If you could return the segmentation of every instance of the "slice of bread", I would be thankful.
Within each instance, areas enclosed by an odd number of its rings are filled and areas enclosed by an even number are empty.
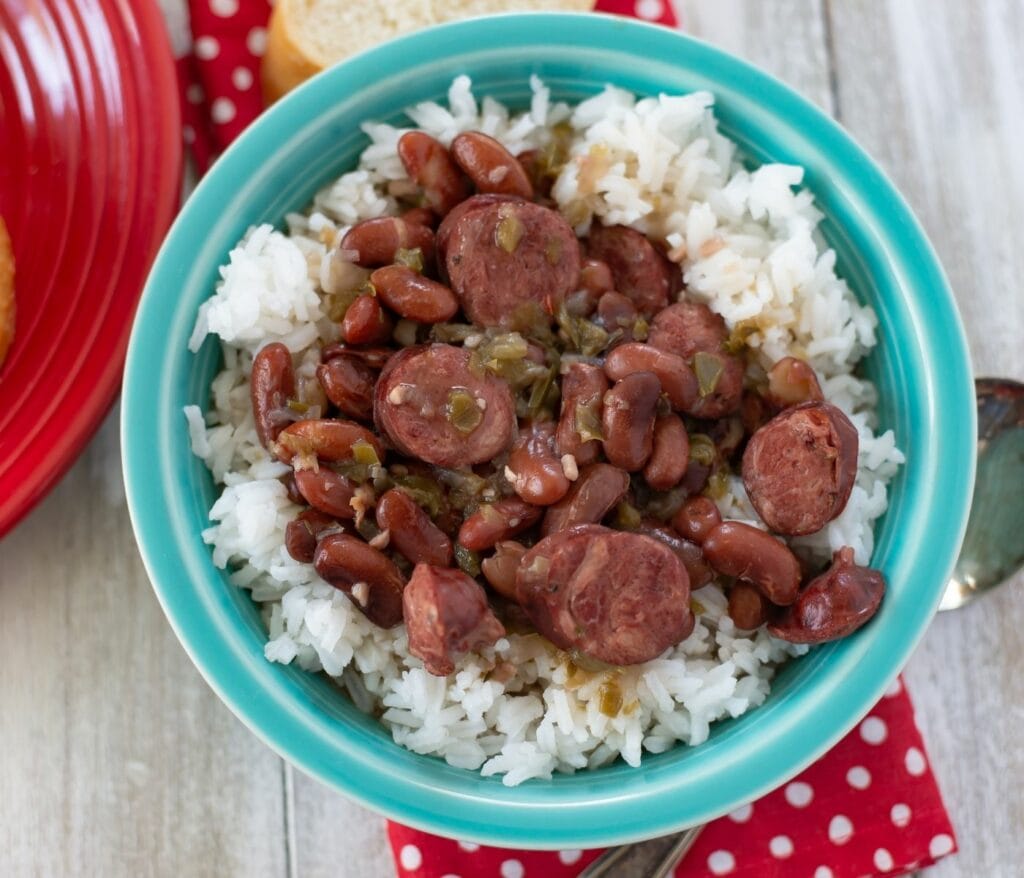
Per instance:
[[[0,366],[3,363],[14,335],[15,321],[14,277],[14,258],[12,245],[4,221],[0,217]]]
[[[593,8],[595,0],[361,0],[277,0],[269,23],[267,49],[260,68],[264,99],[269,104],[314,74],[352,54],[398,35],[435,24],[461,18],[512,11],[587,11]]]

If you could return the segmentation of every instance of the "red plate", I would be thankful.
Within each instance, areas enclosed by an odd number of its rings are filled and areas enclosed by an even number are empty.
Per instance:
[[[0,371],[0,537],[11,528],[56,482],[97,428],[117,392],[133,314],[148,269],[175,211],[180,188],[181,132],[174,64],[160,10],[147,0],[3,0],[0,4],[0,211],[12,238],[15,254],[17,318],[14,342]]]

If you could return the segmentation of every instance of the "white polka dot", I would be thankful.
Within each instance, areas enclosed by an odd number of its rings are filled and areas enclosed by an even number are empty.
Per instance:
[[[267,41],[267,36],[266,29],[262,27],[255,27],[250,30],[246,40],[247,49],[254,55],[261,56],[265,52]]]
[[[892,806],[890,813],[890,818],[893,824],[898,828],[902,828],[908,825],[911,818],[912,812],[908,805],[904,803],[898,803]]]
[[[812,878],[834,878],[834,872],[827,866],[822,865],[816,868]]]
[[[194,48],[196,56],[202,60],[209,60],[215,58],[219,53],[220,47],[218,42],[213,36],[201,36],[195,42]]]
[[[873,745],[877,745],[882,743],[886,740],[888,732],[885,722],[880,718],[873,716],[869,716],[860,724],[860,734],[863,740],[868,743]]]
[[[458,843],[458,847],[463,850],[470,853],[475,852],[480,849],[480,845],[475,843],[470,842],[466,842],[460,841]]]
[[[579,861],[582,855],[582,851],[577,849],[571,849],[558,852],[558,858],[562,864],[570,865]]]
[[[202,86],[197,83],[193,83],[188,88],[186,92],[187,100],[191,103],[196,105],[201,104],[204,98],[204,92]]]
[[[222,124],[229,122],[235,117],[236,111],[234,103],[230,99],[221,97],[216,99],[213,103],[211,109],[211,117],[215,123]]]
[[[720,876],[730,874],[735,868],[735,860],[733,854],[728,851],[722,850],[716,850],[709,855],[707,862],[708,868],[713,875]]]
[[[210,0],[210,9],[216,15],[223,17],[228,17],[232,16],[238,11],[239,5],[238,0]]]
[[[900,678],[896,677],[884,693],[885,697],[892,698],[900,694],[903,688]]]
[[[912,747],[907,750],[905,757],[905,766],[908,772],[914,776],[922,776],[926,771],[927,767],[925,758],[922,752],[916,747]]]
[[[952,837],[947,834],[940,834],[933,837],[929,844],[929,854],[933,857],[940,857],[950,853],[953,850],[954,844]]]
[[[500,872],[501,878],[523,878],[525,871],[523,864],[519,861],[514,859],[510,859],[502,862],[500,868]]]
[[[788,803],[794,807],[801,808],[805,807],[812,801],[814,793],[812,787],[806,783],[802,782],[794,782],[787,785],[784,792],[785,797]]]
[[[794,848],[792,840],[788,836],[782,835],[771,838],[769,845],[769,849],[772,855],[778,859],[785,859],[792,855]]]
[[[664,6],[662,0],[637,0],[635,7],[636,15],[640,18],[653,21],[658,19],[664,14]]]
[[[753,810],[753,806],[750,804],[744,804],[728,814],[729,819],[737,823],[746,823],[751,817]]]
[[[410,871],[418,869],[422,864],[422,856],[420,850],[414,844],[406,844],[401,848],[399,858],[402,868]]]
[[[835,815],[829,823],[828,832],[829,840],[838,845],[844,844],[849,841],[853,834],[853,826],[849,818],[843,815]]]
[[[876,868],[884,872],[892,870],[895,864],[892,856],[889,851],[884,848],[879,848],[874,852],[873,861]]]
[[[846,775],[846,779],[849,785],[854,788],[860,790],[866,789],[871,784],[871,776],[868,770],[862,766],[855,766],[850,768]]]
[[[195,131],[191,126],[185,125],[182,129],[182,133],[183,141],[187,144],[192,144],[195,140]]]
[[[232,74],[232,82],[237,89],[241,91],[245,91],[251,87],[253,83],[253,77],[252,73],[248,68],[242,67],[236,67]]]

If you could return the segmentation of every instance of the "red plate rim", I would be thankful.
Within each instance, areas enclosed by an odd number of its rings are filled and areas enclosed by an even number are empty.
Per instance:
[[[154,3],[129,0],[15,0],[0,7],[0,150],[6,157],[0,172],[0,216],[4,216],[14,245],[18,315],[14,343],[0,372],[0,537],[8,531],[46,494],[93,435],[117,394],[132,320],[148,269],[178,206],[183,149],[175,69],[162,14]]]

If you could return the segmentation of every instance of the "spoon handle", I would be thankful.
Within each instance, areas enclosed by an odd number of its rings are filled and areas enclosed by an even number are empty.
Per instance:
[[[690,849],[704,827],[700,825],[690,828],[679,833],[616,847],[608,850],[581,872],[578,878],[609,878],[614,875],[623,878],[667,878]]]

